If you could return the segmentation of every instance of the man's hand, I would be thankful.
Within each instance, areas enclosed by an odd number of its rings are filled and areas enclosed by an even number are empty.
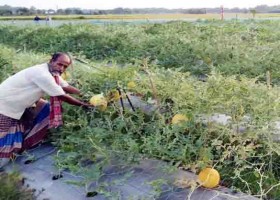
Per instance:
[[[96,107],[93,105],[86,103],[83,105],[82,104],[82,109],[83,109],[87,112],[92,112],[90,111],[95,110]]]
[[[93,105],[88,103],[84,103],[84,104],[80,106],[87,108],[92,108],[96,106]]]
[[[70,104],[73,105],[85,107],[92,107],[92,105],[88,103],[82,101],[71,96],[67,94],[59,96],[58,97],[60,100]]]

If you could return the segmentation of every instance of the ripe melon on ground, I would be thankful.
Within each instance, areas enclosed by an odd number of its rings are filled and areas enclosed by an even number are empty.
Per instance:
[[[114,91],[110,91],[110,92],[107,96],[108,101],[116,101],[120,100],[120,95],[118,90],[112,90]]]
[[[131,81],[127,83],[127,85],[128,89],[132,89],[136,87],[136,83],[133,81]]]
[[[209,167],[204,169],[199,173],[198,178],[202,185],[203,186],[207,188],[212,188],[217,187],[220,181],[220,176],[217,170],[216,170],[212,168]]]
[[[177,114],[173,116],[171,123],[173,124],[177,124],[188,121],[188,119],[185,115],[181,114]]]

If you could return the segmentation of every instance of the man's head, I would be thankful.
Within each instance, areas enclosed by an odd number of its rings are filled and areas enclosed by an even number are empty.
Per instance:
[[[64,72],[69,65],[71,65],[72,61],[69,55],[65,53],[58,52],[58,53],[53,54],[51,60],[49,61],[50,71],[53,73],[58,73],[60,75]]]

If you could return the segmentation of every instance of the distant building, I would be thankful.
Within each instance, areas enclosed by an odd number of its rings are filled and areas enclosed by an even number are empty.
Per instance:
[[[45,11],[45,14],[48,14],[46,15],[51,14],[55,14],[56,12],[56,11],[52,9],[48,9],[50,10]]]

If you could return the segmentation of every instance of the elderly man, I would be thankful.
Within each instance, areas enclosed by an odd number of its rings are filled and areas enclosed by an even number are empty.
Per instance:
[[[31,67],[23,70],[10,77],[0,84],[0,167],[7,163],[14,153],[30,148],[41,142],[46,135],[48,128],[55,128],[62,125],[62,118],[61,101],[63,101],[73,105],[86,107],[91,106],[87,103],[85,103],[69,95],[70,94],[78,94],[81,92],[76,88],[71,86],[66,82],[60,76],[72,62],[70,57],[65,53],[55,53],[49,62]],[[50,103],[40,98],[46,94],[50,96]]]

